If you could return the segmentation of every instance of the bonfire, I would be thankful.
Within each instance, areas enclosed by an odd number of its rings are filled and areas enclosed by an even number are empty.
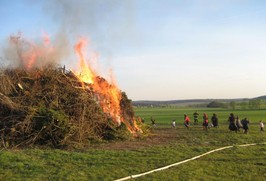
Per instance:
[[[38,145],[46,145],[54,147],[65,146],[84,146],[89,144],[93,140],[107,140],[119,137],[124,137],[121,135],[134,136],[140,135],[142,131],[139,127],[140,122],[137,123],[131,103],[125,92],[121,92],[114,81],[110,82],[96,73],[87,62],[83,52],[85,48],[85,40],[80,40],[75,46],[75,51],[78,56],[80,69],[76,71],[66,69],[65,67],[56,65],[51,62],[43,64],[43,60],[53,54],[54,47],[50,47],[46,45],[42,47],[27,43],[27,47],[25,49],[25,40],[19,35],[10,39],[17,50],[17,56],[21,66],[14,68],[4,68],[0,73],[0,121],[1,144],[5,147],[11,146],[16,147]],[[45,43],[50,42],[46,39]]]

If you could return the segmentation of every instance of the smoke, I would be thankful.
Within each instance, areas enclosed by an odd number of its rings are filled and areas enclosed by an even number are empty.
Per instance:
[[[86,37],[89,41],[87,49],[87,54],[89,57],[89,64],[93,67],[94,71],[99,72],[105,77],[109,76],[107,71],[112,65],[112,61],[113,51],[122,50],[126,46],[130,46],[135,35],[134,20],[134,4],[132,0],[120,1],[122,0],[102,0],[98,1],[94,0],[80,0],[76,1],[70,0],[48,0],[43,4],[44,12],[48,12],[46,15],[52,19],[57,26],[58,31],[55,37],[57,37],[55,42],[60,45],[63,44],[65,52],[73,52],[73,45],[81,38]],[[75,57],[66,64],[73,66]],[[65,45],[67,45],[67,50]]]
[[[115,34],[119,34],[123,36],[126,32],[131,32],[132,16],[133,6],[133,1],[129,0],[124,1],[118,0],[102,0],[98,1],[94,0],[79,0],[75,1],[71,0],[48,0],[43,2],[44,12],[49,12],[45,15],[50,17],[58,24],[59,34],[63,31],[72,36],[78,35],[82,35],[86,34],[95,37],[95,39],[102,37],[114,36]]]
[[[65,64],[70,59],[74,52],[74,46],[80,37],[88,37],[90,40],[90,48],[100,52],[101,55],[111,57],[113,50],[124,46],[125,41],[130,41],[135,33],[133,25],[133,18],[134,5],[132,0],[120,1],[122,0],[103,0],[99,1],[93,0],[55,0],[38,1],[30,0],[28,2],[31,6],[32,4],[43,7],[43,16],[50,19],[50,23],[55,27],[56,31],[51,33],[50,44],[46,44],[42,37],[37,39],[31,40],[19,33],[17,35],[13,35],[9,38],[9,42],[3,51],[6,59],[12,66],[22,66],[27,67],[42,66],[49,63],[61,63]],[[34,65],[30,65],[34,58],[35,60]],[[11,40],[13,38],[17,39],[17,43]]]
[[[20,32],[16,34],[11,36],[6,40],[7,42],[3,49],[4,55],[4,59],[8,62],[8,66],[13,68],[20,67],[24,68],[29,69],[36,67],[41,67],[50,64],[56,64],[60,62],[61,58],[67,55],[66,50],[67,45],[63,49],[63,37],[60,41],[56,42],[58,43],[62,42],[61,45],[57,43],[56,47],[52,44],[49,35],[45,33],[43,33],[42,37],[37,38],[33,40],[26,37]]]

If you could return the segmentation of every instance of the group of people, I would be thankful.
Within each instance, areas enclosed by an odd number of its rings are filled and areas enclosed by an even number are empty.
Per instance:
[[[245,134],[249,133],[248,132],[248,128],[249,129],[248,125],[250,122],[245,116],[245,118],[241,120],[238,116],[236,116],[232,113],[231,112],[228,119],[229,123],[229,129],[232,131],[239,132],[241,127],[243,129]],[[265,131],[263,130],[264,128],[264,123],[260,120],[259,124],[260,128],[260,131]]]
[[[203,113],[203,121],[202,123],[203,129],[207,130],[210,127],[218,127],[218,118],[216,114],[215,115],[215,112],[211,118],[211,122],[209,125],[209,121],[208,116],[206,113]],[[190,121],[191,123],[189,116],[186,114],[184,114],[184,124],[187,129],[189,129],[190,125]],[[193,114],[194,120],[194,125],[198,125],[198,120],[199,114],[197,111]]]
[[[242,119],[242,120],[237,116],[236,116],[232,113],[231,112],[228,119],[229,125],[229,130],[237,132],[239,132],[241,127],[243,129],[245,134],[247,134],[249,127],[248,128],[249,120],[246,118]],[[203,113],[203,115],[202,120],[203,118],[202,125],[204,130],[208,130],[211,127],[218,127],[218,118],[216,114],[214,112],[211,118],[211,122],[209,123],[208,115],[205,113]],[[186,114],[184,114],[184,125],[188,130],[190,127],[191,121],[188,115]],[[193,114],[194,120],[194,125],[198,125],[198,120],[199,114],[197,111]],[[260,131],[263,131],[264,127],[264,124],[261,120],[260,122]],[[174,119],[172,122],[172,127],[176,128],[176,122]]]
[[[240,128],[243,128],[245,134],[246,134],[249,128],[248,129],[249,120],[246,118],[242,119],[244,120],[239,120],[241,119],[237,116],[236,116],[232,113],[231,112],[228,119],[229,123],[229,129],[232,131],[236,131],[234,132],[240,131]]]

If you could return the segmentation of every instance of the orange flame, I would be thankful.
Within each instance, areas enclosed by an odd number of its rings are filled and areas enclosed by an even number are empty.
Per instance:
[[[84,39],[80,39],[80,41],[75,45],[75,49],[76,53],[79,57],[80,61],[80,66],[81,72],[80,70],[80,75],[78,75],[79,79],[83,82],[93,84],[94,82],[95,77],[95,73],[93,71],[87,64],[85,60],[83,50],[86,46],[87,45],[87,41]]]
[[[91,86],[95,92],[98,96],[98,100],[104,112],[107,114],[119,125],[120,125],[122,121],[126,126],[129,131],[133,134],[136,135],[137,132],[142,133],[142,131],[138,126],[135,119],[133,118],[130,123],[125,121],[124,119],[121,115],[121,110],[120,103],[122,96],[121,92],[117,86],[116,85],[114,77],[111,71],[111,83],[108,82],[103,78],[97,75],[95,71],[93,71],[90,65],[86,63],[84,54],[83,50],[84,50],[87,44],[87,41],[81,38],[75,46],[75,51],[79,58],[80,72],[75,72],[75,74],[79,79],[82,83],[90,83]],[[83,84],[83,88],[85,87]]]
[[[134,117],[132,121],[133,123],[133,125],[130,125],[127,127],[130,132],[134,135],[137,135],[137,133],[143,133],[143,132],[139,127],[137,124],[137,120],[140,124],[141,122],[141,120],[139,119],[136,120]]]
[[[80,39],[76,45],[75,46],[75,51],[79,58],[79,60],[80,72],[75,72],[76,76],[78,77],[81,82],[90,83],[93,88],[94,91],[98,94],[99,94],[98,98],[101,106],[102,107],[104,112],[108,114],[112,119],[116,121],[118,125],[120,125],[122,120],[121,116],[120,115],[120,107],[121,93],[119,89],[114,85],[109,83],[104,79],[99,77],[89,64],[86,63],[84,54],[83,50],[86,48],[87,42],[85,39]]]
[[[104,79],[98,78],[93,87],[93,89],[97,92],[101,94],[103,100],[100,101],[100,103],[102,107],[104,112],[109,114],[118,124],[119,126],[121,123],[121,121],[123,121],[120,115],[120,107],[121,93],[119,89],[114,85],[110,84],[106,81]]]

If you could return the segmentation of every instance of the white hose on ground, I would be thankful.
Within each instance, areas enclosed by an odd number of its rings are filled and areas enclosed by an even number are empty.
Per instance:
[[[258,145],[266,144],[266,142],[262,143],[255,143],[240,145],[227,146],[215,149],[210,151],[194,157],[183,161],[172,164],[159,168],[149,171],[139,174],[129,176],[115,180],[113,181],[124,181],[130,179],[139,177],[156,172],[164,170],[174,166],[181,165],[179,164],[185,163],[189,161],[191,161],[199,158],[214,152],[220,151],[226,149],[231,148],[235,146],[242,147]]]

